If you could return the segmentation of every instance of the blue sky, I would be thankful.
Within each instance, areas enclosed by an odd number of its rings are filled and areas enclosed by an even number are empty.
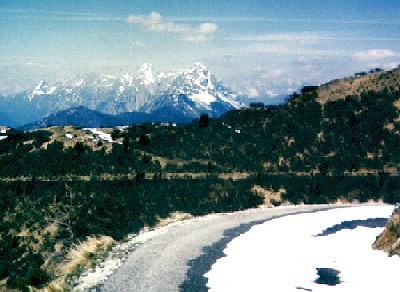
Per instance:
[[[54,80],[58,78],[70,77],[80,73],[95,72],[122,74],[135,70],[141,63],[150,62],[159,70],[184,68],[197,61],[203,61],[220,78],[233,88],[247,90],[255,94],[263,87],[268,91],[279,93],[281,83],[294,88],[300,84],[315,84],[350,75],[356,71],[378,67],[391,68],[400,64],[400,5],[399,1],[357,0],[334,0],[328,1],[314,0],[264,1],[208,0],[167,1],[99,0],[64,1],[58,0],[0,0],[0,91],[21,88],[40,79]]]

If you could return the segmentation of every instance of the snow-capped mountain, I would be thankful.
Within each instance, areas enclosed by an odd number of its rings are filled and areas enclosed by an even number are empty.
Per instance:
[[[154,76],[154,74],[152,64],[145,63],[141,65],[137,72],[137,77],[139,81],[146,85],[154,84],[157,81],[156,76]]]
[[[230,89],[226,87],[212,75],[203,63],[195,63],[191,68],[172,74],[167,75],[161,74],[160,78],[162,86],[159,91],[160,97],[155,99],[149,99],[143,106],[141,110],[149,113],[158,110],[167,110],[178,109],[185,117],[197,117],[202,113],[206,112],[213,116],[218,116],[227,111],[238,108],[243,105],[237,99],[237,95],[233,93]]]
[[[127,74],[121,77],[108,75],[92,74],[84,75],[51,85],[42,80],[31,90],[0,100],[0,108],[19,123],[24,124],[34,121],[59,111],[81,106],[107,114],[115,115],[127,112],[144,112],[150,114],[161,112],[165,115],[169,111],[173,117],[177,115],[187,118],[196,118],[202,113],[207,113],[214,118],[229,110],[238,108],[243,105],[238,101],[238,96],[212,75],[203,63],[196,63],[188,69],[164,73],[156,72],[150,64],[142,64],[134,76]]]
[[[54,94],[56,87],[49,87],[46,81],[41,80],[43,81],[40,81],[38,85],[37,84],[30,95],[29,96],[31,100],[35,95],[44,95],[49,94],[47,95]]]

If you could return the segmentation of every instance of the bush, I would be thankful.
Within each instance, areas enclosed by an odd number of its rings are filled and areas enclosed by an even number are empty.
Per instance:
[[[6,283],[8,288],[16,289],[27,290],[30,285],[36,288],[41,288],[49,282],[51,278],[47,272],[40,268],[44,262],[43,257],[39,254],[34,254],[30,253],[18,261],[14,262],[14,263],[11,267],[10,275]]]

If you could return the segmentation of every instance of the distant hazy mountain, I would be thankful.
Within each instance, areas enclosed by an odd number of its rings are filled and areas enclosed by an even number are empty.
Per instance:
[[[3,125],[12,126],[10,127],[14,127],[18,124],[7,115],[9,114],[7,114],[1,110],[0,111],[0,126]]]
[[[23,130],[43,128],[44,127],[51,126],[74,125],[78,126],[95,127],[99,127],[102,125],[107,125],[114,126],[119,124],[118,118],[112,115],[104,114],[97,111],[90,110],[82,106],[80,107],[72,108],[58,112],[47,117],[41,119],[33,123],[28,124],[22,127]]]
[[[126,75],[119,77],[108,75],[89,74],[51,85],[44,81],[40,81],[33,89],[13,96],[4,97],[0,102],[0,107],[5,114],[13,117],[16,123],[21,125],[33,122],[61,111],[80,106],[105,114],[114,115],[125,113],[141,112],[156,117],[161,114],[163,120],[168,117],[179,117],[185,119],[197,118],[201,113],[207,113],[212,117],[218,116],[229,110],[236,109],[243,105],[239,102],[238,96],[212,75],[203,63],[195,63],[192,67],[185,70],[163,73],[155,72],[150,64],[144,64],[140,67],[135,76]]]
[[[116,115],[112,115],[106,114],[80,106],[61,111],[39,120],[32,123],[29,123],[19,128],[23,130],[29,130],[42,128],[50,126],[60,126],[71,125],[87,127],[115,126],[120,125],[130,125],[135,123],[150,122],[168,122],[183,123],[191,121],[191,119],[178,114],[167,115],[162,112],[153,114],[149,114],[141,112],[129,112]]]

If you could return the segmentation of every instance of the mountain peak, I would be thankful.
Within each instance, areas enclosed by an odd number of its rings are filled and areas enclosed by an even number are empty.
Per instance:
[[[35,89],[39,89],[44,86],[47,86],[47,82],[43,80],[41,80],[38,84]]]
[[[29,96],[30,100],[32,99],[34,95],[41,95],[52,94],[55,92],[56,88],[57,87],[49,87],[47,82],[43,80],[41,80],[34,88]]]
[[[152,71],[153,65],[150,63],[142,63],[144,64],[140,65],[138,70],[139,72],[148,71]]]
[[[205,91],[214,90],[215,88],[215,79],[209,71],[204,63],[200,62],[195,62],[192,67],[187,70],[183,73],[185,79],[184,83],[191,84],[192,84],[196,87],[201,91]]]
[[[204,76],[209,77],[210,74],[208,69],[206,65],[204,63],[200,62],[197,62],[193,64],[193,65],[189,70],[189,72]]]
[[[206,64],[202,62],[196,62],[193,64],[193,68],[200,69],[205,69],[206,71],[207,67]]]
[[[153,68],[152,64],[148,63],[143,63],[139,68],[137,72],[137,76],[144,81],[142,82],[147,85],[155,83],[156,79],[154,75]]]

